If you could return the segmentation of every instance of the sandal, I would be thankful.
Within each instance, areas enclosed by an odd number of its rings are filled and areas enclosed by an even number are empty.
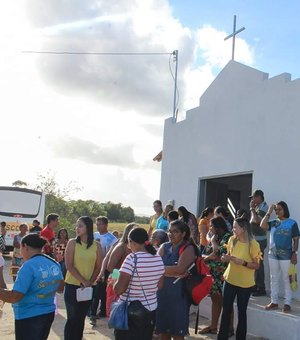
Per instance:
[[[217,334],[218,331],[217,328],[212,328],[212,326],[208,326],[206,327],[200,331],[199,330],[199,334]]]

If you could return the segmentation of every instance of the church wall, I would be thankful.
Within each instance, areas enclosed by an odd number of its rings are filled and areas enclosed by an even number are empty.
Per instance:
[[[175,200],[176,207],[183,205],[196,214],[198,205],[199,178],[214,176],[219,176],[249,172],[253,172],[253,189],[262,189],[265,194],[266,201],[270,204],[280,200],[286,201],[290,209],[291,217],[297,220],[300,226],[300,187],[299,183],[300,163],[300,85],[299,80],[291,81],[287,74],[269,79],[266,74],[235,62],[230,62],[215,80],[201,98],[200,106],[187,112],[186,120],[174,124],[170,118],[165,121],[161,186],[161,200],[165,202],[171,199]],[[300,299],[300,291],[295,295]]]

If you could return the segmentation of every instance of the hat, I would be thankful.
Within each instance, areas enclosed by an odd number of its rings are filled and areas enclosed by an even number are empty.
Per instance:
[[[251,194],[253,195],[249,196],[249,198],[256,197],[257,196],[261,196],[259,197],[264,198],[264,194],[262,190],[256,190]]]

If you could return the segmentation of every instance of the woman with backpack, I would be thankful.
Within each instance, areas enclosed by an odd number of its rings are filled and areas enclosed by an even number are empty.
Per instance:
[[[253,237],[250,226],[249,221],[243,218],[235,218],[233,225],[233,236],[229,239],[227,247],[227,254],[222,255],[222,261],[229,263],[229,264],[224,274],[223,303],[223,310],[221,319],[221,323],[217,340],[227,340],[229,336],[230,320],[233,308],[235,297],[237,297],[238,317],[238,322],[236,332],[236,339],[245,340],[247,332],[247,308],[249,299],[251,294],[251,290],[255,283],[254,278],[254,273],[259,267],[259,261],[261,257],[261,251],[258,243]]]
[[[197,252],[197,248],[190,236],[190,229],[184,221],[180,220],[170,222],[169,233],[170,242],[164,243],[160,248],[158,253],[162,257],[165,267],[165,275],[164,286],[158,293],[158,302],[156,328],[156,333],[161,335],[161,340],[169,340],[173,338],[177,340],[183,339],[188,334],[189,322],[189,309],[191,304],[190,300],[184,292],[183,287],[183,280],[181,279],[174,283],[177,278],[185,276],[186,271],[195,260]]]

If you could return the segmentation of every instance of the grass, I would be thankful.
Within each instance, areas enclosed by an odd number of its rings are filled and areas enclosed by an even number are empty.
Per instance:
[[[120,223],[110,222],[108,226],[109,226],[108,228],[109,232],[118,231],[120,234],[124,230],[127,224],[128,223]],[[139,224],[139,226],[147,230],[148,232],[149,225],[147,224]]]
[[[119,233],[120,236],[123,232],[123,231],[128,223],[124,222],[123,223],[115,222],[109,222],[108,227],[108,231],[112,233],[112,232],[116,231],[120,232]],[[66,228],[68,231],[69,237],[71,238],[75,237],[75,231],[74,227],[70,228],[67,225]],[[147,230],[147,232],[149,228],[149,224],[137,224],[141,227]],[[94,229],[96,232],[96,225],[94,225]],[[57,230],[56,233],[57,235]]]

